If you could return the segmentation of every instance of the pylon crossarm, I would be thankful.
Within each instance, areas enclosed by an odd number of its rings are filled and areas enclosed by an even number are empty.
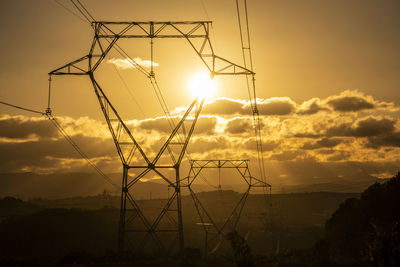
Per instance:
[[[186,39],[195,51],[200,58],[203,63],[207,68],[210,72],[212,76],[215,75],[244,75],[242,74],[248,75],[255,74],[254,72],[244,67],[234,63],[226,59],[216,55],[211,44],[209,37],[209,29],[208,25],[203,25],[204,30],[206,33],[204,40],[200,47],[201,48],[196,47],[196,46],[191,39],[193,37],[186,34],[180,29],[174,25],[170,25],[173,27]],[[216,70],[216,64],[224,64],[220,69]],[[206,46],[208,49],[209,53],[203,53]],[[207,62],[206,58],[207,59],[211,59],[211,63]]]
[[[214,69],[214,74],[217,75],[252,75],[256,74],[252,71],[246,68],[232,62],[224,58],[220,57],[216,55],[213,55],[214,68],[217,63],[218,63],[222,65],[219,69],[215,70]]]
[[[116,22],[96,21],[91,24],[96,26],[94,28],[98,27],[103,30],[103,33],[99,34],[99,38],[114,38],[117,34],[121,38],[203,38],[207,36],[209,32],[205,32],[197,33],[198,29],[205,25],[211,24],[211,21],[172,21],[162,22],[158,21],[136,22]],[[130,25],[132,28],[132,30],[123,34],[116,33],[118,28],[122,25]],[[175,30],[179,29],[179,31]]]
[[[102,30],[100,27],[96,27],[95,30],[95,35],[93,43],[90,51],[91,55],[93,54],[96,44],[99,45],[100,50],[102,51],[101,55],[98,60],[97,60],[93,66],[92,65],[91,59],[89,60],[90,66],[90,68],[92,72],[96,70],[99,65],[114,45],[121,37],[122,36],[134,26],[132,25],[128,25],[116,34],[114,36],[111,41],[107,40],[109,44],[105,50],[102,48],[99,35],[100,34]]]
[[[256,182],[259,184],[252,184],[252,186],[261,187],[271,187],[271,185],[259,179],[252,176],[250,176],[252,180],[258,181]]]
[[[49,75],[87,75],[90,70],[88,60],[90,56],[86,55],[82,57],[69,63],[62,66],[50,72],[49,71]],[[88,68],[86,69],[85,69],[81,66],[76,65],[84,61],[87,61],[87,64],[84,65]]]
[[[94,72],[97,68],[99,65],[103,60],[114,45],[117,41],[120,38],[116,37],[110,42],[108,46],[105,50],[100,56],[94,64],[92,62],[92,57],[89,58],[89,67],[91,72]],[[98,41],[98,45],[100,43],[99,39]],[[94,42],[96,42],[95,40]]]

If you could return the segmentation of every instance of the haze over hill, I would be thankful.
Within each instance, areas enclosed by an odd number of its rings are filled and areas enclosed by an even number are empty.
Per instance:
[[[39,174],[28,172],[30,173],[0,173],[0,197],[9,196],[19,197],[23,199],[38,198],[49,198],[54,199],[81,196],[97,195],[105,190],[114,195],[120,195],[120,191],[94,173],[65,173]],[[326,192],[361,192],[370,185],[382,180],[366,174],[361,173],[356,177],[330,177],[314,179],[314,183],[310,182],[305,184],[289,185],[281,184],[272,186],[272,193],[315,192],[325,191]],[[137,199],[164,198],[168,197],[168,188],[165,183],[159,182],[145,181],[147,182],[138,182],[135,186],[134,194]],[[234,184],[227,184],[223,185],[223,190],[233,190],[242,193],[245,189],[245,185],[237,182]],[[196,192],[216,190],[215,188],[204,183],[201,179],[195,187]],[[121,174],[115,173],[108,175],[119,188],[121,181]],[[183,189],[183,194],[187,194],[187,190]]]

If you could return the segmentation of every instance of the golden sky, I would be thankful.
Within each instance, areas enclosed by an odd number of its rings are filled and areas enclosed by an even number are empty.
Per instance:
[[[272,183],[301,184],[325,176],[340,177],[360,172],[381,177],[393,175],[399,167],[400,141],[399,105],[400,101],[400,36],[398,32],[400,24],[400,1],[337,0],[275,1],[248,0],[250,28],[260,110],[267,168]],[[86,54],[90,47],[93,32],[90,26],[64,9],[56,1],[2,0],[0,4],[0,24],[2,35],[0,54],[0,100],[43,111],[46,104],[48,72]],[[211,37],[217,54],[238,63],[242,63],[239,34],[234,0],[113,1],[97,0],[84,0],[84,4],[97,20],[142,21],[213,20],[213,28]],[[2,106],[0,110],[0,130],[1,172],[35,171],[40,172],[90,170],[45,120]],[[189,149],[198,158],[254,158],[255,153],[244,77],[217,77],[218,89],[214,98],[207,103]],[[102,115],[88,77],[54,77],[52,107],[69,132],[107,173],[120,170],[112,142],[107,133]],[[132,93],[126,90],[111,62],[124,59],[113,51],[102,64],[98,79],[123,116],[135,131],[147,150],[152,153],[158,140],[166,135],[165,120],[148,80],[132,68],[118,70]],[[188,82],[194,73],[205,69],[197,56],[184,40],[155,40],[154,61],[158,63],[155,71],[170,110],[179,115],[180,107],[188,106],[193,98],[188,89]],[[130,40],[119,43],[133,59],[150,60],[149,40]],[[69,0],[56,0],[75,12]]]

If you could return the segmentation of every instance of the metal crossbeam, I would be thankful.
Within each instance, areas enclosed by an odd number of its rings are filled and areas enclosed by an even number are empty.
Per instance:
[[[130,38],[136,38],[163,39],[167,38],[172,39],[186,39],[204,64],[210,72],[211,76],[218,75],[254,75],[255,73],[247,68],[216,55],[213,48],[209,37],[211,21],[194,21],[172,22],[149,21],[147,22],[126,22],[94,21],[92,24],[95,33],[89,54],[82,57],[50,72],[49,75],[82,75],[89,74],[95,71],[111,49],[119,39]],[[201,43],[195,43],[194,39],[201,39]],[[78,66],[78,62],[84,66]],[[149,72],[145,74],[151,76]]]

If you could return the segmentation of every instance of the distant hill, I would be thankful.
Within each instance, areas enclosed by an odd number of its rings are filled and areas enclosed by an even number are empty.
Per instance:
[[[52,199],[56,199],[83,196],[94,196],[99,194],[106,190],[114,195],[120,195],[120,188],[117,189],[103,179],[96,173],[65,173],[39,174],[28,172],[24,173],[0,173],[0,197],[11,196],[23,199],[41,198]],[[382,180],[375,177],[361,173],[358,175],[340,177],[330,177],[309,179],[310,183],[293,185],[277,184],[273,185],[272,194],[287,193],[314,192],[337,192],[346,193],[361,192],[371,185]],[[168,196],[168,187],[161,181],[156,182],[152,181],[142,182],[135,183],[134,192],[136,199],[164,198]],[[224,186],[224,190],[231,190],[243,192],[245,188],[245,184],[232,184]],[[108,174],[112,181],[119,187],[121,182],[121,173],[114,173]],[[204,184],[197,184],[195,190],[196,192],[216,190],[212,187]],[[182,190],[182,194],[188,194],[187,190]]]
[[[26,202],[12,197],[5,197],[1,199],[0,200],[0,221],[4,218],[12,216],[28,214],[35,212],[43,208],[39,205],[34,204],[30,202]]]
[[[66,173],[38,174],[30,172],[24,173],[0,173],[0,197],[11,196],[23,199],[43,198],[50,199],[56,199],[86,196],[95,196],[105,191],[110,192],[114,195],[120,195],[120,189],[114,187],[103,179],[96,173]],[[166,183],[158,182],[140,182],[135,183],[134,192],[136,199],[165,198],[168,196],[168,187]],[[121,178],[120,173],[107,174],[115,184],[120,188]],[[202,191],[210,190],[207,186],[199,186],[195,189]]]
[[[312,192],[328,192],[349,193],[362,192],[370,186],[377,182],[380,183],[386,181],[386,179],[382,179],[363,173],[358,174],[360,175],[355,175],[339,177],[332,177],[316,178],[315,183],[300,185],[287,185],[275,186],[273,189],[275,193],[289,193]]]

